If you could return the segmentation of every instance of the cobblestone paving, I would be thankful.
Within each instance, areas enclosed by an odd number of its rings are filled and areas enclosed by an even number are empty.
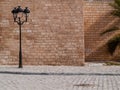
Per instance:
[[[92,66],[77,67],[67,66],[26,66],[22,69],[18,69],[17,66],[0,66],[0,90],[120,90],[120,67],[118,66],[98,66],[94,65]]]

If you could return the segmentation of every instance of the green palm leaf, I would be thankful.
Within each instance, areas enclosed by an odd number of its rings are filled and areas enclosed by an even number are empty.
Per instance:
[[[111,12],[111,15],[118,17],[120,17],[120,10],[115,10]]]
[[[112,56],[113,54],[114,53],[117,46],[120,42],[120,34],[119,34],[115,36],[107,42],[108,50],[109,51]]]
[[[115,26],[116,27],[113,27],[109,29],[108,29],[105,31],[101,33],[101,35],[111,32],[115,31],[120,30],[120,28]]]
[[[120,34],[118,34],[112,38],[107,42],[108,50],[109,51],[112,56],[115,51],[117,47],[120,42]],[[120,19],[120,0],[114,0],[114,3],[112,3],[109,5],[115,9],[113,11],[112,9],[111,15],[117,17],[119,17]],[[119,30],[120,30],[120,27],[117,27],[118,23],[117,25],[113,25],[115,26],[111,28],[106,30],[107,31],[102,32],[101,35],[111,32],[113,32]]]
[[[115,0],[114,3],[110,3],[110,7],[111,5],[114,9],[111,13],[111,15],[115,16],[120,17],[120,0]]]
[[[115,2],[119,7],[120,5],[120,0],[115,0]]]
[[[120,10],[120,6],[117,5],[119,4],[113,3],[108,4],[113,7],[115,9]]]

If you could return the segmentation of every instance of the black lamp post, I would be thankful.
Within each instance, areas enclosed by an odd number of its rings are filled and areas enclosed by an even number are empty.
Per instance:
[[[22,66],[21,27],[24,24],[24,22],[27,22],[28,14],[30,13],[30,10],[28,9],[28,7],[26,7],[25,9],[22,9],[20,6],[16,7],[11,11],[13,15],[13,18],[14,18],[14,22],[16,22],[19,25],[19,33],[20,33],[20,38],[19,37],[20,45],[19,45],[19,68],[22,68],[23,66]],[[25,17],[25,20],[23,20],[24,19],[23,16]],[[23,18],[23,19],[22,18]]]

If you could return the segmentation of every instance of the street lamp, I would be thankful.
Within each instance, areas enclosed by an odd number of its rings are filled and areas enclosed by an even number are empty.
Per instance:
[[[14,9],[11,11],[13,15],[13,18],[14,18],[14,22],[16,22],[19,25],[19,35],[20,35],[19,40],[20,41],[20,45],[19,45],[19,68],[22,68],[23,66],[22,66],[21,27],[24,24],[24,22],[27,22],[28,15],[30,13],[30,10],[28,9],[28,7],[25,7],[25,9],[23,9],[19,6],[18,7],[14,7]],[[24,18],[23,17],[24,17]],[[23,20],[24,19],[24,20]]]

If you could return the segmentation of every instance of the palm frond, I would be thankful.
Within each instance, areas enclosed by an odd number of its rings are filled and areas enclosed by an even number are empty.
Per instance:
[[[119,34],[115,36],[107,42],[108,50],[109,51],[112,56],[113,54],[114,53],[117,46],[120,42],[120,34]]]
[[[115,9],[120,10],[120,6],[118,4],[114,3],[110,3],[109,5],[113,7]]]
[[[111,29],[108,29],[105,31],[101,33],[101,35],[106,34],[106,33],[115,31],[120,30],[120,28],[115,26],[116,27],[109,28]]]
[[[111,15],[115,16],[120,18],[120,10],[113,10],[111,13]]]
[[[120,0],[114,0],[117,5],[120,6]]]
[[[114,9],[111,13],[111,15],[115,16],[120,17],[120,0],[115,0],[114,3],[110,3],[110,7],[111,5]]]
[[[107,42],[108,50],[109,51],[112,56],[115,51],[117,47],[120,42],[120,34],[118,34],[112,38]],[[120,18],[120,0],[114,0],[114,3],[111,3],[110,6],[111,6],[115,9],[111,12],[111,15],[115,16]],[[102,32],[101,35],[111,32],[115,31],[120,30],[120,28],[115,26],[111,28],[106,30],[107,31]]]

